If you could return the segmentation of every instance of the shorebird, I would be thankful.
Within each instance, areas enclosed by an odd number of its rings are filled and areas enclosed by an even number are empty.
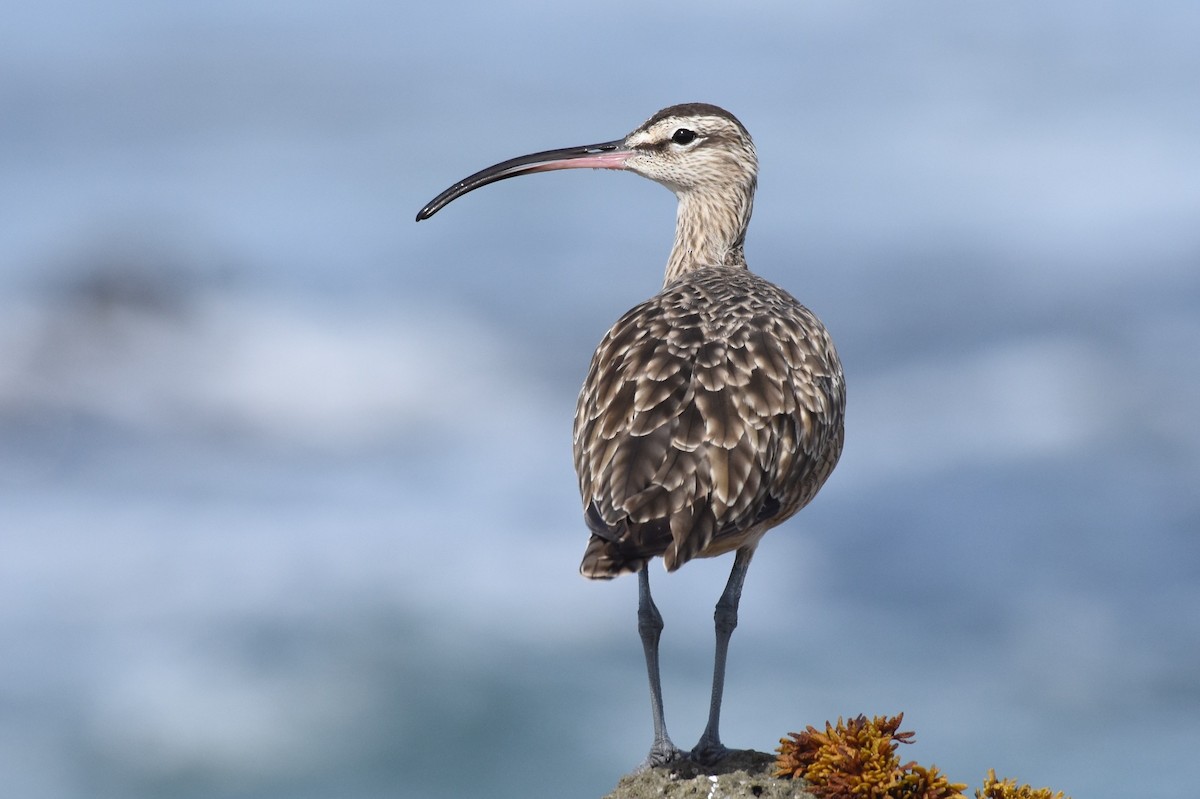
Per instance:
[[[504,161],[460,180],[419,211],[417,221],[426,220],[454,199],[493,182],[530,173],[573,168],[625,169],[667,186],[678,198],[676,233],[660,292],[621,316],[595,350],[578,402],[574,425],[574,458],[589,538],[580,569],[587,578],[606,579],[634,571],[639,577],[638,623],[650,686],[654,738],[643,767],[664,765],[686,756],[702,763],[716,762],[727,752],[718,733],[728,647],[749,562],[763,535],[811,502],[832,471],[842,451],[845,389],[842,367],[829,334],[816,316],[782,289],[749,271],[742,251],[757,183],[757,155],[748,131],[732,114],[714,105],[693,102],[660,110],[624,138],[599,144],[544,151]],[[671,572],[693,558],[710,557],[735,552],[731,574],[714,610],[716,642],[708,723],[697,745],[685,755],[669,738],[664,720],[658,653],[663,621],[650,593],[648,563],[658,555]]]

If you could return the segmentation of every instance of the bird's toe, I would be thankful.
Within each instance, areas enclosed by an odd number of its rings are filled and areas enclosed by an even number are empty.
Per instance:
[[[655,743],[651,748],[646,758],[635,772],[641,772],[651,768],[667,766],[685,759],[688,755],[669,741]]]
[[[690,751],[689,758],[702,765],[709,766],[716,765],[732,751],[718,741],[703,739]]]

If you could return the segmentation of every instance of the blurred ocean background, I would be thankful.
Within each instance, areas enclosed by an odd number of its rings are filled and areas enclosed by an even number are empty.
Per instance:
[[[817,312],[837,339],[849,382],[847,444],[841,465],[813,505],[765,540],[751,571],[731,654],[723,730],[727,744],[771,750],[784,733],[841,716],[903,712],[918,741],[903,754],[977,787],[988,768],[1082,798],[1191,796],[1200,731],[1200,8],[1191,1],[670,3],[124,2],[10,5],[0,26],[0,782],[5,796],[47,799],[173,797],[599,797],[644,756],[651,730],[632,579],[590,584],[576,574],[585,539],[569,449],[574,400],[595,343],[620,313],[657,290],[672,236],[675,199],[663,188],[625,174],[578,171],[514,180],[470,195],[418,226],[415,211],[454,180],[511,155],[620,137],[662,106],[700,99],[730,108],[756,136],[762,171],[747,259]],[[666,623],[663,654],[667,724],[680,745],[692,745],[703,727],[710,672],[712,608],[731,562],[726,558],[651,577]]]

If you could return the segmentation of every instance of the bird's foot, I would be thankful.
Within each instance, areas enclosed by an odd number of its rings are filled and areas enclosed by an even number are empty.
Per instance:
[[[651,768],[667,766],[685,759],[688,755],[674,745],[668,738],[654,743],[642,764],[636,769],[635,773],[645,771]]]
[[[717,739],[704,736],[690,752],[689,757],[695,762],[705,766],[713,766],[723,759],[731,751]]]

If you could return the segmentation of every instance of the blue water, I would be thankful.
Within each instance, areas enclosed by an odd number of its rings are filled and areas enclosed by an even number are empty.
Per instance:
[[[672,102],[706,100],[732,109],[755,135],[763,172],[747,252],[752,268],[790,289],[823,318],[839,344],[850,388],[845,457],[816,503],[766,539],[751,570],[731,657],[723,732],[727,743],[770,750],[783,733],[844,715],[903,712],[918,741],[906,754],[977,787],[987,769],[1081,797],[1179,797],[1192,790],[1200,695],[1200,102],[1200,8],[1189,2],[841,2],[656,5],[618,1],[601,7],[485,4],[52,3],[7,10],[0,34],[0,766],[6,795],[35,797],[588,797],[604,793],[645,754],[651,729],[630,579],[593,585],[575,573],[585,538],[569,454],[573,401],[593,346],[618,314],[656,290],[672,233],[673,197],[627,174],[571,172],[507,182],[464,198],[420,226],[411,218],[441,188],[484,165],[532,150],[613,139]],[[667,625],[662,647],[668,723],[679,744],[692,744],[705,722],[713,604],[729,564],[726,559],[651,578]]]

